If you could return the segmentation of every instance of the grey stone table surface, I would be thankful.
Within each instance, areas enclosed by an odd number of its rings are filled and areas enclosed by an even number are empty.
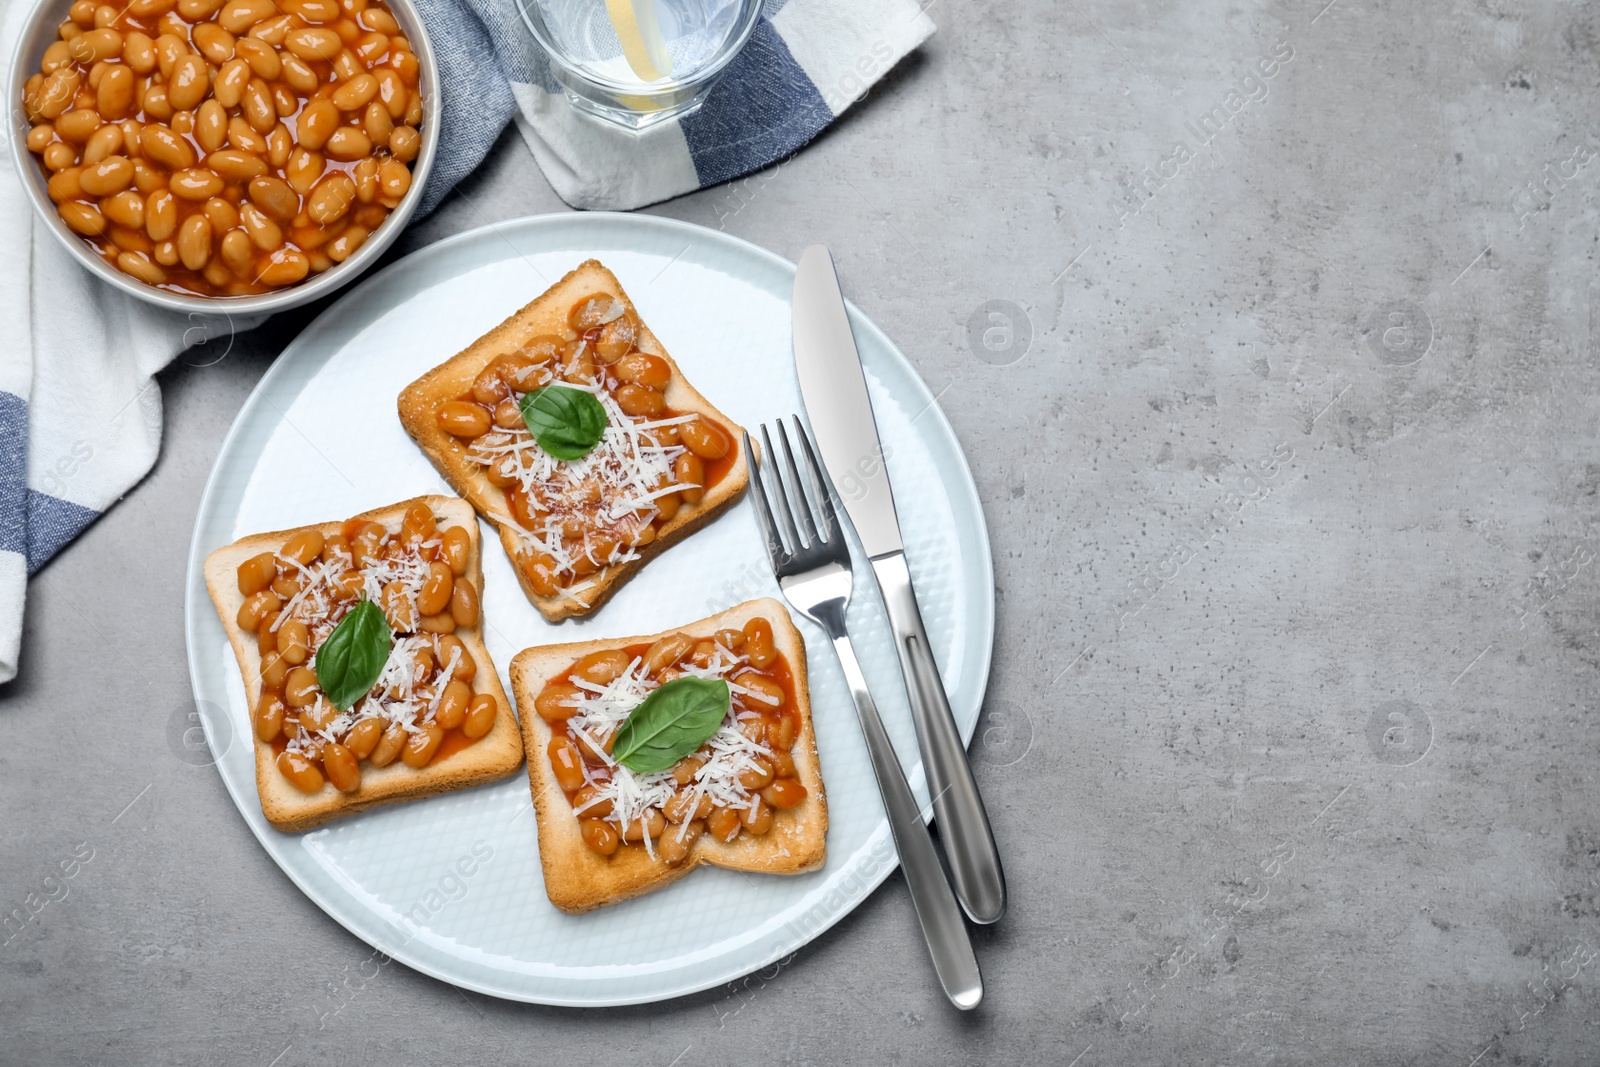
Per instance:
[[[31,582],[21,678],[0,691],[0,911],[49,900],[0,946],[0,1060],[7,1064],[720,1063],[1592,1063],[1600,1058],[1600,698],[1597,224],[1600,7],[1496,0],[1191,2],[933,0],[939,34],[820,139],[780,168],[649,209],[734,233],[791,258],[816,240],[832,245],[853,299],[899,343],[939,397],[970,459],[994,543],[999,620],[989,696],[973,754],[1011,877],[1010,915],[975,936],[989,991],[980,1011],[959,1016],[938,997],[899,876],[776,973],[659,1005],[582,1012],[498,1002],[391,965],[365,977],[370,951],[305,899],[255,844],[212,769],[180,761],[166,731],[189,702],[181,607],[186,552],[202,484],[229,423],[264,370],[316,308],[183,357],[162,375],[165,447],[152,475]],[[397,254],[485,222],[563,209],[513,133],[441,211],[406,235]]]

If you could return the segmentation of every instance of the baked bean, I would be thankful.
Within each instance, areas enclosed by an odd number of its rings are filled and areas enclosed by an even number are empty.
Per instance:
[[[600,798],[600,791],[592,785],[586,785],[573,794],[573,811],[584,816],[605,817],[617,807],[609,800]]]
[[[616,402],[625,414],[637,417],[654,418],[660,416],[665,408],[665,400],[661,393],[646,386],[629,383],[619,387],[615,395]]]
[[[453,655],[456,663],[451,675],[454,680],[472,681],[476,674],[477,669],[475,660],[460,638],[450,635],[442,635],[437,638],[438,659],[441,666],[450,662]]]
[[[466,719],[462,725],[462,732],[467,738],[475,740],[487,735],[493,727],[499,716],[498,699],[489,693],[478,693],[472,700]]]
[[[672,769],[674,779],[678,785],[683,786],[694,780],[696,774],[700,768],[704,766],[705,760],[699,756],[692,755],[679,761]]]
[[[641,842],[646,834],[653,840],[661,836],[666,827],[666,820],[660,810],[650,808],[643,818],[631,822],[624,828],[622,837],[625,842]]]
[[[221,8],[224,0],[178,0],[177,9],[180,15],[187,21],[194,22],[209,18]]]
[[[793,778],[779,778],[761,791],[761,798],[773,808],[784,810],[792,809],[804,801],[809,792],[800,782]]]
[[[309,631],[305,623],[297,619],[290,619],[279,626],[277,637],[277,650],[286,662],[293,666],[297,666],[306,662],[310,652],[310,638]]]
[[[400,755],[410,735],[399,724],[392,724],[385,729],[377,745],[367,759],[376,769],[390,765]]]
[[[487,432],[491,424],[491,416],[489,411],[481,405],[465,401],[455,400],[441,404],[438,412],[437,419],[442,429],[453,436],[465,438],[476,438]]]
[[[605,364],[613,364],[631,351],[638,335],[638,322],[630,312],[604,325],[595,343],[596,356]]]
[[[253,717],[253,729],[258,740],[264,743],[270,743],[281,733],[285,716],[285,709],[281,700],[274,694],[264,693],[258,701]]]
[[[424,582],[417,598],[417,610],[424,615],[436,615],[449,606],[454,585],[450,567],[446,563],[434,562],[430,564],[428,577]]]
[[[159,190],[150,194],[144,204],[146,234],[156,241],[165,241],[173,236],[177,225],[177,214],[176,205],[170,193],[165,190]]]
[[[271,251],[283,244],[283,229],[252,204],[246,204],[240,210],[240,216],[243,227],[257,248],[263,251]]]
[[[613,649],[593,652],[581,657],[570,671],[571,675],[597,685],[607,685],[625,672],[631,663],[631,658],[622,650]]]
[[[264,552],[248,558],[237,567],[237,582],[240,593],[248,597],[267,587],[277,572],[274,552]],[[250,630],[254,627],[243,627]]]
[[[558,574],[556,562],[550,555],[540,552],[526,554],[518,561],[518,572],[538,596],[553,596],[558,588]]]
[[[458,577],[465,573],[470,557],[471,548],[470,533],[462,526],[452,526],[445,529],[441,535],[443,555],[452,576]]]
[[[350,172],[356,186],[356,199],[363,204],[370,204],[378,199],[378,165],[376,159],[368,156],[359,160]]]
[[[477,624],[480,614],[480,599],[477,589],[470,581],[454,582],[449,603],[450,615],[458,627],[471,627]]]
[[[684,502],[692,505],[700,502],[704,494],[705,474],[703,460],[691,452],[679,455],[673,462],[673,475],[675,483],[683,486],[679,494]]]
[[[397,200],[405,195],[411,185],[411,171],[405,164],[395,159],[391,159],[380,164],[378,177],[380,190],[384,197]]]
[[[312,794],[320,791],[324,783],[324,777],[320,769],[301,753],[286,749],[277,759],[277,765],[280,772],[295,788],[306,794]]]
[[[345,735],[341,742],[357,760],[366,759],[372,754],[382,737],[385,727],[385,720],[375,717],[369,717],[357,722]]]
[[[133,105],[135,88],[133,71],[128,66],[116,65],[107,69],[96,87],[96,104],[98,112],[106,119],[117,120],[126,116]]]
[[[235,44],[236,57],[245,61],[253,73],[271,82],[277,80],[282,72],[283,66],[276,49],[257,38],[246,37],[237,40]]]
[[[62,171],[72,166],[77,160],[77,154],[70,145],[64,142],[59,141],[50,145],[44,150],[43,159],[46,167],[53,171]]]
[[[226,143],[228,132],[228,117],[225,108],[214,99],[208,99],[201,104],[196,113],[194,137],[208,154],[214,153]]]
[[[266,138],[268,163],[275,168],[281,168],[285,166],[294,146],[292,137],[286,125],[280,120]]]
[[[87,142],[90,138],[101,126],[101,119],[98,113],[92,109],[84,108],[66,112],[57,119],[54,125],[55,132],[66,141],[81,144]]]
[[[343,50],[343,41],[335,31],[321,28],[303,28],[291,30],[286,34],[283,43],[285,48],[294,55],[306,61],[331,61]]]
[[[335,0],[281,0],[280,5],[283,9],[311,24],[332,22],[339,17],[339,7]]]
[[[273,177],[257,177],[248,182],[247,190],[250,201],[268,216],[279,222],[287,222],[295,217],[299,209],[299,196],[283,180]]]
[[[705,831],[705,822],[697,819],[680,826],[671,828],[661,836],[655,847],[658,857],[669,866],[677,866],[683,863],[694,843]]]
[[[168,182],[168,187],[174,195],[182,199],[197,202],[206,200],[222,192],[224,183],[221,178],[207,168],[192,167],[174,172]]]
[[[758,616],[747,621],[743,628],[746,640],[745,655],[751,665],[759,669],[763,669],[770,665],[776,657],[776,649],[775,640],[771,624],[764,618]]]
[[[647,674],[656,675],[662,670],[677,663],[694,646],[694,639],[681,632],[666,635],[652,644],[642,658],[642,664]]]
[[[328,780],[339,792],[351,793],[360,788],[361,774],[357,757],[344,745],[334,742],[326,745],[322,752],[322,764]]]
[[[783,706],[785,699],[785,691],[778,683],[762,675],[746,672],[735,679],[736,683],[749,691],[748,702],[761,710],[770,712]]]
[[[494,406],[492,417],[495,426],[505,429],[523,429],[526,425],[519,403],[509,396]],[[488,470],[492,481],[503,487],[510,485],[517,480],[514,473],[517,467],[516,456],[512,453],[504,456],[490,464]]]
[[[245,119],[256,132],[264,135],[272,129],[277,120],[277,111],[269,88],[266,82],[258,77],[252,77],[246,85],[240,103]]]
[[[209,154],[206,159],[206,166],[225,181],[245,182],[252,178],[263,176],[267,170],[267,163],[256,155],[235,149],[223,149]]]
[[[465,718],[472,698],[471,687],[464,681],[452,681],[446,684],[434,713],[434,720],[445,729],[452,729],[461,725]]]
[[[796,736],[794,720],[787,714],[781,714],[774,718],[769,718],[766,723],[763,743],[768,747],[785,753],[792,745]]]
[[[694,819],[706,817],[714,806],[709,796],[698,794],[692,789],[685,788],[678,791],[662,807],[663,814],[671,823],[678,824]]]
[[[395,128],[393,121],[380,101],[374,100],[367,104],[363,112],[362,127],[374,145],[388,145]]]
[[[585,844],[591,851],[603,856],[613,855],[621,844],[618,836],[610,824],[599,818],[580,819],[580,833]]]
[[[235,56],[236,40],[234,35],[216,23],[207,22],[196,26],[191,32],[191,38],[195,46],[206,59],[219,66]]]
[[[176,242],[180,259],[187,269],[197,271],[204,268],[211,256],[213,235],[211,222],[202,214],[189,216],[180,226]]]
[[[156,192],[166,190],[168,184],[166,176],[157,168],[151,166],[142,159],[137,159],[134,163],[134,187],[142,194],[148,196]]]
[[[421,726],[420,732],[409,735],[401,754],[401,760],[407,766],[417,769],[424,767],[432,760],[444,738],[444,729],[436,723],[426,723]]]
[[[294,669],[274,647],[262,654],[261,669],[261,677],[263,686],[272,691],[282,691],[286,686],[289,673]],[[264,633],[270,630],[270,626],[264,624],[262,628]]]
[[[214,99],[224,108],[231,109],[239,106],[252,76],[252,68],[244,59],[236,57],[223,64],[212,87]]]
[[[770,831],[773,821],[773,810],[758,794],[746,808],[741,809],[740,818],[745,831],[755,836],[761,836]]]
[[[363,59],[346,46],[331,60],[331,66],[337,81],[347,81],[353,79],[365,69]]]
[[[240,629],[247,632],[254,632],[261,619],[269,612],[281,609],[282,600],[264,587],[246,597],[238,610],[236,621]]]
[[[280,247],[269,253],[260,269],[255,276],[255,280],[273,288],[286,287],[305,278],[310,273],[310,259],[306,254],[294,249]],[[229,237],[242,231],[230,231]]]
[[[83,236],[99,236],[108,229],[108,222],[99,210],[84,204],[72,201],[68,201],[58,205],[58,214],[70,229]]]
[[[562,721],[572,715],[577,702],[583,693],[574,686],[562,683],[549,683],[541,690],[534,702],[536,714],[548,721]]]
[[[335,89],[330,98],[333,105],[341,111],[352,112],[362,109],[376,97],[379,86],[377,80],[372,74],[362,73]]]
[[[547,753],[557,785],[566,793],[572,793],[582,788],[586,780],[583,769],[581,756],[571,740],[563,736],[557,736],[552,739],[547,747]]]
[[[671,368],[665,359],[642,352],[632,352],[620,358],[610,372],[620,381],[658,391],[665,389],[671,378]]]
[[[222,28],[232,34],[240,34],[263,20],[277,15],[277,9],[272,0],[230,0],[222,8],[218,21]]]
[[[353,180],[341,171],[326,176],[313,187],[307,201],[307,212],[312,220],[323,226],[331,224],[344,216],[355,201],[355,188]]]
[[[412,126],[398,126],[391,132],[388,143],[395,159],[405,163],[412,162],[420,152],[421,142],[421,134]]]
[[[76,62],[90,64],[120,55],[124,43],[122,34],[116,30],[108,27],[86,31],[76,36],[69,43],[69,53]]]
[[[337,108],[329,99],[319,98],[306,105],[297,121],[297,131],[299,144],[306,149],[314,151],[322,149],[331,135],[339,128],[340,115]]]
[[[303,709],[314,704],[320,692],[316,676],[313,670],[303,665],[292,669],[286,678],[284,691],[286,703],[292,708]]]
[[[730,843],[738,837],[743,827],[739,811],[733,808],[718,806],[713,809],[707,819],[707,829],[713,838],[724,843]]]
[[[416,626],[416,611],[408,597],[403,583],[397,580],[390,582],[382,588],[378,603],[385,615],[391,628],[398,631],[413,632]]]
[[[210,221],[214,232],[225,232],[238,224],[239,218],[238,213],[231,203],[219,197],[214,197],[207,200],[202,207],[202,214]]]
[[[775,778],[796,778],[798,773],[793,760],[789,752],[780,750],[774,752],[772,759]],[[791,721],[789,716],[785,716],[779,721],[787,723]],[[793,732],[790,736],[792,745]]]
[[[46,123],[32,127],[27,134],[26,142],[30,151],[40,154],[52,142],[55,135],[55,129],[51,124]]]
[[[715,424],[703,418],[677,426],[682,444],[694,455],[705,460],[714,460],[724,458],[732,447],[731,437]]]
[[[168,100],[175,110],[186,110],[196,107],[206,95],[210,87],[208,69],[204,59],[197,55],[189,54],[179,58],[174,64],[172,72],[167,81]]]
[[[755,759],[752,764],[738,775],[738,781],[743,788],[749,791],[756,791],[770,784],[774,777],[772,770],[763,760]]]
[[[242,229],[232,229],[224,233],[219,244],[219,252],[221,260],[234,275],[241,278],[247,277],[250,273],[253,261],[252,243]]]
[[[275,578],[270,587],[278,596],[288,602],[301,591],[305,583],[303,577],[297,573],[293,573],[280,571],[279,575]]]

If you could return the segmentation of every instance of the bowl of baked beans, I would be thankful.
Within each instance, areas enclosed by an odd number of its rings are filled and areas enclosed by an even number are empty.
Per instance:
[[[278,310],[313,300],[353,280],[393,242],[420,201],[438,140],[438,71],[421,19],[409,0],[41,0],[12,57],[11,139],[14,164],[42,220],[86,267],[125,293],[174,310],[243,313]]]

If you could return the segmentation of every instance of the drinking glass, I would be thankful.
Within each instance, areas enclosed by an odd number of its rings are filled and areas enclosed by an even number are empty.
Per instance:
[[[635,132],[696,110],[726,67],[752,35],[763,0],[519,0],[522,18],[550,60],[552,74],[572,103],[582,111]]]

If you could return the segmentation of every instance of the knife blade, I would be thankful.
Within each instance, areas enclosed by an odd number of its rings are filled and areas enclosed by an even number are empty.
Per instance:
[[[998,921],[1005,909],[1004,875],[992,831],[928,643],[907,564],[889,476],[858,351],[830,252],[820,244],[807,247],[799,260],[793,288],[793,341],[798,381],[823,464],[869,558],[886,607],[912,711],[935,814],[950,866],[952,886],[967,916],[979,924]]]

